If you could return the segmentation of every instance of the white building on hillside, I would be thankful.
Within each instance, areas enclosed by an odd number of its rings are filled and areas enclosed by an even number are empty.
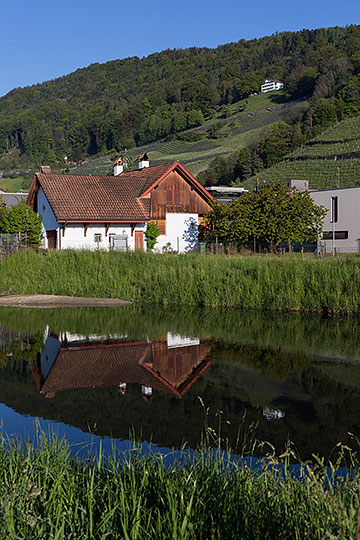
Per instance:
[[[261,93],[265,93],[271,91],[276,91],[281,90],[284,86],[284,85],[281,81],[277,80],[272,80],[266,79],[264,83],[261,86]]]

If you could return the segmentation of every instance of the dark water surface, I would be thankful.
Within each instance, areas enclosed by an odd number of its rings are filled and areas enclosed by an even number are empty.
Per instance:
[[[42,429],[53,429],[72,443],[87,443],[109,449],[113,444],[122,449],[128,446],[129,433],[158,448],[178,448],[185,443],[191,450],[199,446],[206,421],[238,453],[248,436],[272,443],[278,452],[283,450],[287,440],[293,441],[301,457],[306,460],[313,452],[328,458],[338,441],[353,446],[352,433],[360,437],[360,319],[350,318],[333,319],[289,314],[267,314],[251,311],[166,308],[125,306],[118,308],[68,308],[46,309],[0,308],[0,419],[2,432],[12,436],[33,437],[35,417]]]

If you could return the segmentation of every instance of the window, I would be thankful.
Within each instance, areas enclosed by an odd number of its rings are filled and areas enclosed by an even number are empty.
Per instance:
[[[98,243],[102,242],[102,234],[100,233],[95,233],[94,236],[94,240],[97,244]]]
[[[334,235],[335,240],[343,240],[348,239],[348,231],[335,231],[335,237]],[[333,239],[333,235],[332,231],[328,232],[323,232],[323,239],[326,240],[331,240]]]
[[[128,236],[123,234],[124,235],[118,235],[111,233],[109,236],[109,240],[110,248],[113,249],[121,251],[126,251],[128,248]]]
[[[337,223],[338,221],[338,197],[336,196],[332,197],[331,198],[331,217],[330,222],[333,223]]]

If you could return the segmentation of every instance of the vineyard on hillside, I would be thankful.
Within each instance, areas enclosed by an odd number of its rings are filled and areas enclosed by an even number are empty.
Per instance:
[[[181,134],[179,138],[171,140],[158,141],[144,146],[133,148],[125,152],[130,161],[132,169],[137,167],[137,159],[140,153],[146,152],[149,156],[151,165],[156,165],[161,163],[179,161],[195,174],[207,168],[211,160],[218,156],[226,156],[245,146],[261,133],[264,128],[280,121],[290,121],[303,113],[309,105],[306,101],[286,103],[286,104],[243,114],[210,124],[194,130],[190,130]],[[70,172],[74,174],[105,174],[111,170],[114,156],[110,155],[88,160]],[[198,139],[194,141],[181,140],[180,137],[187,138],[187,135],[192,135]]]
[[[310,188],[317,188],[322,189],[326,188],[347,187],[360,185],[360,116],[344,120],[317,137],[311,140],[303,146],[292,153],[283,161],[261,172],[243,183],[249,188],[257,183],[279,179],[301,179],[308,180]]]

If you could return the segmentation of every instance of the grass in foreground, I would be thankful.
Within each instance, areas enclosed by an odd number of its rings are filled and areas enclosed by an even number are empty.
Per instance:
[[[360,477],[348,478],[340,483],[328,482],[324,467],[320,464],[315,471],[304,465],[302,479],[295,479],[289,471],[288,456],[282,460],[283,467],[280,475],[273,459],[255,472],[239,462],[231,463],[227,455],[203,452],[181,464],[174,462],[166,467],[160,455],[143,456],[137,448],[124,455],[107,459],[101,455],[94,459],[82,460],[70,457],[69,447],[63,442],[42,436],[41,444],[36,451],[30,446],[23,447],[3,439],[0,444],[0,539],[64,539],[107,539],[237,539],[354,539],[357,533],[360,500],[359,483]]]
[[[121,253],[100,251],[95,252],[63,250],[65,251],[20,252],[0,262],[0,293],[36,293],[80,296],[121,298],[143,304],[178,305],[253,308],[271,310],[297,310],[328,313],[360,313],[360,258],[352,256],[319,260],[314,257],[304,258],[293,256],[285,257],[231,256],[173,255],[160,255],[138,252]]]

